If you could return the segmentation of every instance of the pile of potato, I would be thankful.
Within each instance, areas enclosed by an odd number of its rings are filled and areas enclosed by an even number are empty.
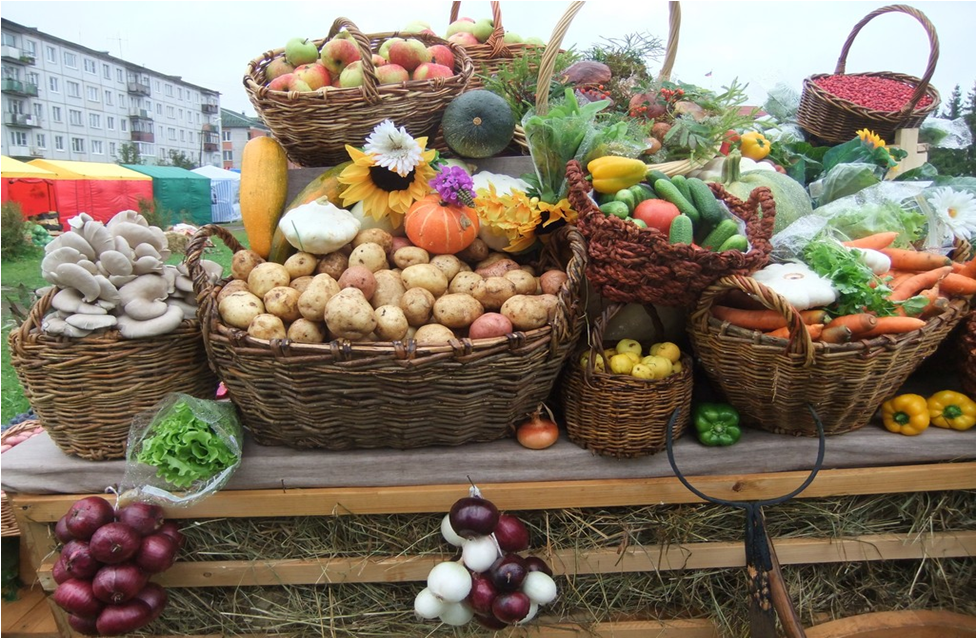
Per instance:
[[[218,308],[222,321],[260,339],[287,339],[302,343],[321,343],[343,338],[355,342],[384,342],[413,339],[420,344],[442,344],[461,337],[481,339],[541,328],[551,321],[557,308],[557,293],[567,278],[565,271],[550,270],[537,277],[531,266],[520,265],[504,254],[491,252],[480,239],[459,255],[435,255],[381,229],[365,229],[340,251],[321,256],[299,252],[282,264],[265,261],[252,250],[240,250],[232,257],[232,279],[217,293]]]

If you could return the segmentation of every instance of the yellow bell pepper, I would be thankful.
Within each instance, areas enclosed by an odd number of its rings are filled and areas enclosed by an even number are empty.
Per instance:
[[[885,428],[891,432],[909,436],[914,436],[923,432],[930,425],[930,414],[926,398],[917,394],[902,394],[888,400],[881,405],[882,417]]]
[[[965,394],[950,390],[944,390],[934,394],[927,399],[930,421],[933,426],[963,431],[974,427],[977,422],[977,405]]]
[[[592,177],[592,185],[598,193],[611,194],[639,183],[644,179],[648,169],[645,163],[636,159],[614,156],[604,156],[595,159],[588,163],[587,168]]]
[[[767,157],[770,152],[770,143],[760,132],[753,131],[742,134],[740,142],[740,149],[742,157],[748,158],[755,161],[759,161]]]

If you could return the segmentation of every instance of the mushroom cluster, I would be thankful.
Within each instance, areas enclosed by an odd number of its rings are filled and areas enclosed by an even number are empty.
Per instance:
[[[118,213],[106,225],[83,213],[69,220],[70,229],[47,245],[41,266],[43,278],[59,289],[50,302],[53,311],[43,318],[42,329],[46,334],[83,337],[99,329],[117,328],[124,338],[147,338],[173,331],[186,319],[196,318],[196,305],[192,281],[185,265],[169,265],[164,262],[171,255],[163,229],[151,225],[137,211],[127,210]],[[201,260],[201,266],[215,283],[222,276],[222,266],[209,260]]]

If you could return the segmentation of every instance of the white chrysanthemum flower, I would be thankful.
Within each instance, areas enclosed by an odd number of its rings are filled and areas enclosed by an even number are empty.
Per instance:
[[[927,200],[939,216],[947,236],[946,239],[952,241],[952,237],[967,239],[973,238],[977,229],[977,203],[973,194],[961,191],[957,191],[949,187],[944,187],[934,190]]]
[[[367,137],[364,152],[374,155],[375,164],[405,177],[422,161],[422,148],[407,131],[404,127],[397,128],[391,120],[385,120],[375,127],[371,135]]]

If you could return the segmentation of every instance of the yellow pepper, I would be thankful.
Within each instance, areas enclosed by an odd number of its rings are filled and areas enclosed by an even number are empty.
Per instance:
[[[604,156],[595,159],[588,163],[587,168],[591,175],[593,188],[600,193],[611,194],[639,183],[644,179],[648,169],[645,163],[636,159],[614,156]]]
[[[931,424],[938,427],[962,431],[974,427],[977,422],[977,405],[965,394],[950,390],[944,390],[936,393],[928,398],[927,402]]]
[[[767,157],[770,152],[770,143],[760,132],[753,131],[742,134],[740,142],[740,149],[742,157],[748,158],[755,161],[759,161]]]
[[[882,417],[885,428],[891,432],[909,436],[917,435],[924,431],[930,424],[930,415],[926,398],[917,394],[903,394],[892,398],[882,404]]]

